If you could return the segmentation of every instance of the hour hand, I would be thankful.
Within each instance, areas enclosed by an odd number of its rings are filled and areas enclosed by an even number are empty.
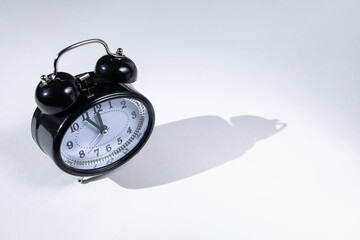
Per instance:
[[[98,124],[93,121],[88,117],[88,118],[85,119],[85,120],[95,127],[100,131],[102,131],[102,127],[98,125]]]

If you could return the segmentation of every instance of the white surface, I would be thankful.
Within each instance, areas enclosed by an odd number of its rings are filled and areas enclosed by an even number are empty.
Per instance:
[[[360,239],[360,173],[359,153],[360,135],[360,70],[360,30],[359,3],[355,1],[89,1],[6,1],[2,2],[0,10],[0,75],[2,86],[0,90],[1,118],[0,239],[300,239]],[[83,185],[78,184],[75,178],[61,172],[35,144],[30,135],[30,120],[35,107],[33,94],[40,75],[52,72],[52,60],[58,51],[73,43],[93,37],[103,38],[114,52],[117,47],[122,47],[127,55],[135,61],[139,70],[138,81],[133,85],[151,100],[156,110],[157,121],[154,134],[141,154],[103,179]],[[66,54],[60,61],[60,70],[75,74],[92,69],[96,61],[104,52],[103,47],[92,45]]]

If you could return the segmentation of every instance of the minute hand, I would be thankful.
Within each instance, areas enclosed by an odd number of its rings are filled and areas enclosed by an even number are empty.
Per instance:
[[[101,116],[99,112],[97,112],[96,115],[100,125],[100,128],[103,129],[104,127],[104,126]]]

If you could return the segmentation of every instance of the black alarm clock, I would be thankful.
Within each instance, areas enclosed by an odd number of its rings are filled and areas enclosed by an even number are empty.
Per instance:
[[[111,53],[106,43],[99,39],[90,39],[72,45],[59,52],[54,61],[54,72],[48,75],[43,75],[36,89],[35,96],[37,107],[33,116],[31,126],[32,137],[38,145],[56,164],[63,172],[82,177],[99,175],[118,167],[133,157],[144,145],[150,136],[154,125],[155,117],[153,108],[148,99],[141,94],[130,84],[137,80],[137,69],[133,61],[123,54],[122,49],[118,49],[116,53]],[[93,72],[82,73],[74,76],[68,73],[57,71],[57,62],[61,55],[70,50],[91,43],[100,43],[105,47],[107,54],[99,59],[96,64]]]

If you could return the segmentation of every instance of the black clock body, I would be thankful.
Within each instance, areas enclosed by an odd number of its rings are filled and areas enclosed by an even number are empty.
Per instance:
[[[155,120],[154,110],[148,99],[141,94],[129,83],[115,83],[103,81],[93,72],[89,72],[90,77],[83,82],[76,79],[73,80],[75,91],[77,91],[76,98],[69,108],[68,107],[56,114],[48,114],[37,108],[36,109],[31,122],[31,132],[34,140],[42,150],[51,158],[52,158],[58,167],[65,172],[77,176],[92,176],[99,175],[118,167],[133,157],[144,145],[149,138],[153,129]],[[66,131],[75,120],[88,109],[96,105],[101,102],[120,97],[134,99],[140,101],[147,109],[149,116],[148,126],[144,132],[142,137],[138,144],[120,160],[103,167],[90,170],[75,169],[67,165],[61,160],[60,147],[62,139]],[[58,97],[54,96],[58,93],[50,93],[55,101],[65,101]],[[56,102],[51,104],[61,106],[62,102]],[[59,73],[60,76],[66,73]]]

